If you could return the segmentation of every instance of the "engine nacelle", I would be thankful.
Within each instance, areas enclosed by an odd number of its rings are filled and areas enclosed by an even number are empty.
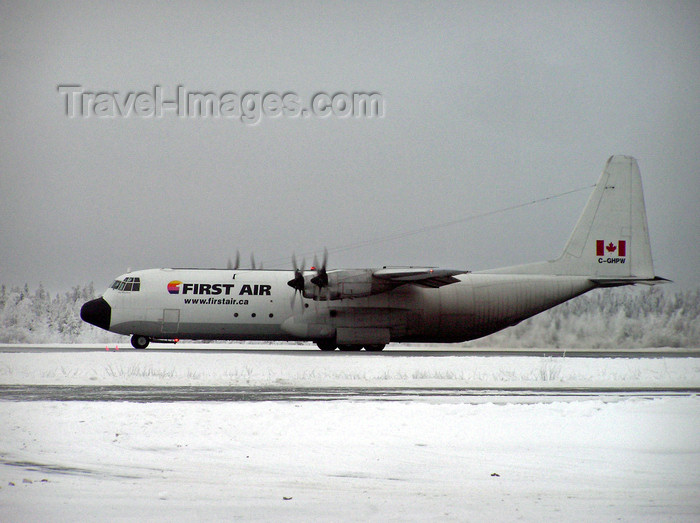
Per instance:
[[[304,276],[305,282],[303,293],[303,297],[318,301],[347,299],[364,297],[388,291],[397,286],[391,282],[372,277],[374,269],[357,269],[353,270],[333,270],[327,272],[328,280],[328,285],[321,287],[311,282],[314,275]]]

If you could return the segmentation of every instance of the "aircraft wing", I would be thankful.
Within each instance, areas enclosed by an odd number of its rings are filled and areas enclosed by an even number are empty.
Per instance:
[[[386,268],[373,271],[373,277],[400,285],[403,284],[413,284],[435,288],[458,282],[459,280],[453,276],[466,273],[469,271],[429,268]]]

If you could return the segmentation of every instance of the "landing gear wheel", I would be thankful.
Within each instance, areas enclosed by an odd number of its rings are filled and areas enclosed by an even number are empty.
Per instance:
[[[317,345],[321,351],[334,351],[337,347],[334,341],[330,340],[323,340],[317,342]]]
[[[150,341],[148,337],[139,335],[132,335],[131,342],[132,346],[136,349],[144,349],[148,346]]]
[[[339,345],[338,347],[340,351],[359,351],[363,348],[362,347],[361,345]]]
[[[365,345],[364,347],[366,351],[370,351],[375,352],[381,351],[385,348],[385,344],[371,344],[369,345]]]

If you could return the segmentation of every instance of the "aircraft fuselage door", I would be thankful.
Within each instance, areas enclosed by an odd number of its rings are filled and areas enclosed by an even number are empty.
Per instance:
[[[180,318],[180,309],[163,309],[163,314],[162,333],[175,333],[178,331]]]

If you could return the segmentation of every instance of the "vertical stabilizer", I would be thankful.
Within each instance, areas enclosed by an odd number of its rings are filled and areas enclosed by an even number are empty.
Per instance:
[[[610,157],[601,176],[582,213],[560,257],[553,261],[500,269],[485,272],[585,276],[602,283],[629,280],[648,281],[655,280],[650,245],[647,221],[640,172],[637,162],[633,157],[617,155]]]
[[[654,274],[640,171],[636,160],[628,156],[611,156],[561,256],[554,263],[562,274],[610,277],[653,279]]]

